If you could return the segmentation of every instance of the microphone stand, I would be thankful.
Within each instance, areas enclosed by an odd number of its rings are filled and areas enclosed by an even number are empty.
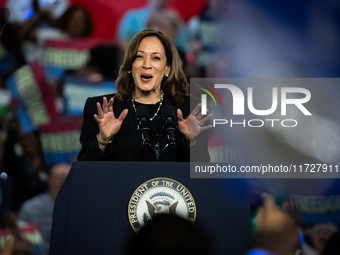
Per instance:
[[[166,149],[172,147],[170,146],[175,146],[176,142],[175,143],[175,138],[177,126],[175,123],[175,115],[172,108],[169,106],[163,107],[162,112],[163,120],[162,132],[158,135],[154,136],[152,134],[152,130],[149,123],[149,116],[147,108],[144,106],[139,106],[136,111],[137,119],[137,131],[141,134],[142,142],[143,146],[147,147],[154,155],[157,162],[159,161],[159,157]],[[159,138],[163,137],[166,136],[168,141],[166,145],[161,149],[159,141]],[[155,142],[152,146],[150,136],[155,138]]]
[[[156,142],[154,145],[153,150],[155,157],[156,161],[159,161],[159,158],[161,154],[165,151],[165,149],[172,147],[174,147],[176,143],[175,144],[175,139],[170,139],[168,135],[167,135],[169,142],[161,149],[160,150],[160,145],[158,139],[159,137],[157,137]],[[163,135],[161,136],[160,137],[161,137],[165,136]]]
[[[172,107],[170,106],[166,106],[162,108],[161,113],[163,122],[161,135],[160,136],[156,136],[156,142],[154,146],[154,152],[156,159],[156,161],[159,161],[159,158],[161,154],[165,151],[165,149],[169,148],[172,146],[174,147],[176,143],[175,141],[175,137],[177,128],[176,121],[176,116]],[[160,150],[159,138],[165,136],[166,136],[168,141],[166,145],[161,149]]]
[[[159,161],[159,157],[163,151],[164,150],[160,150],[160,145],[158,141],[154,144],[154,146],[153,151],[157,162]]]

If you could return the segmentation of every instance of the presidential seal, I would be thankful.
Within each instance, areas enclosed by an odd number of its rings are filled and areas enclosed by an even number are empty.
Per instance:
[[[130,223],[135,232],[138,232],[145,224],[149,220],[153,218],[160,213],[164,213],[175,214],[188,220],[194,224],[196,217],[196,206],[193,198],[191,194],[185,186],[173,179],[160,177],[149,180],[139,186],[134,192],[130,200],[128,207],[128,215]]]

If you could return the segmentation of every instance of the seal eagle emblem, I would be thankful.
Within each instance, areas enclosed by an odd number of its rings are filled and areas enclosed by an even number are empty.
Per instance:
[[[148,209],[148,212],[153,219],[155,215],[159,213],[166,213],[175,214],[177,205],[179,201],[174,201],[175,199],[173,196],[165,192],[160,192],[153,194],[150,198],[145,201],[147,205]]]
[[[196,206],[193,198],[190,192],[185,186],[173,179],[163,177],[159,177],[147,181],[140,185],[134,192],[130,200],[128,208],[128,215],[131,226],[137,232],[142,228],[147,221],[153,218],[158,214],[164,213],[175,214],[184,218],[192,222],[194,222],[196,218]]]

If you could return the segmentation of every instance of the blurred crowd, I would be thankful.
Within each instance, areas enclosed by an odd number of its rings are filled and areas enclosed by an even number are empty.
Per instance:
[[[176,10],[167,8],[169,0],[149,0],[144,7],[126,11],[118,25],[117,39],[105,40],[93,36],[94,22],[88,9],[79,5],[72,5],[65,0],[56,2],[39,0],[30,1],[18,0],[9,0],[5,2],[9,10],[1,9],[0,22],[1,35],[0,40],[0,87],[1,91],[0,104],[0,129],[4,136],[8,136],[8,131],[16,132],[18,137],[22,133],[35,135],[40,141],[44,164],[72,163],[79,149],[79,144],[75,142],[79,133],[84,102],[87,97],[116,92],[115,83],[124,52],[131,39],[141,30],[151,28],[163,31],[169,35],[175,43],[182,61],[182,66],[188,79],[192,77],[213,77],[222,72],[219,67],[223,60],[220,53],[221,44],[218,31],[228,19],[223,11],[228,9],[228,0],[211,0],[186,23]]]
[[[116,92],[115,83],[123,55],[131,39],[140,31],[147,28],[160,30],[168,34],[175,42],[182,61],[182,66],[188,78],[215,74],[214,65],[219,59],[218,53],[217,27],[226,17],[220,11],[226,7],[227,1],[213,0],[186,23],[176,10],[167,8],[169,0],[148,0],[144,7],[127,11],[120,22],[116,40],[104,40],[93,36],[94,22],[88,9],[80,5],[73,5],[67,1],[46,1],[40,0],[28,1],[8,0],[5,5],[9,11],[2,8],[0,18],[0,89],[0,166],[1,180],[0,223],[4,233],[0,232],[0,237],[3,247],[5,240],[11,235],[4,230],[9,228],[15,239],[13,250],[19,249],[25,250],[29,254],[47,254],[49,243],[52,221],[53,206],[56,195],[67,175],[71,163],[75,161],[80,147],[79,138],[82,121],[83,106],[87,97]]]
[[[119,23],[117,40],[103,40],[93,36],[94,22],[88,9],[80,5],[73,5],[67,0],[50,1],[38,0],[29,1],[19,0],[7,0],[5,5],[10,11],[0,9],[0,183],[0,247],[11,242],[11,249],[27,254],[45,255],[48,251],[54,201],[80,148],[79,140],[83,107],[87,97],[116,92],[115,83],[124,52],[131,39],[143,29],[151,28],[163,31],[174,41],[182,61],[182,66],[188,79],[195,77],[223,77],[229,74],[230,45],[228,28],[233,19],[233,7],[236,1],[228,0],[214,0],[206,1],[205,6],[186,22],[176,10],[167,8],[170,0],[148,0],[144,7],[127,11]],[[332,252],[332,245],[336,247],[339,242],[337,226],[333,223],[310,225],[305,225],[301,222],[297,222],[273,206],[269,205],[270,214],[260,210],[258,219],[260,223],[257,230],[259,234],[255,239],[257,246],[275,254],[300,254],[313,255],[340,254]],[[273,212],[273,217],[267,225],[264,215],[270,216]],[[251,254],[258,254],[255,248]],[[279,224],[272,227],[272,222]]]

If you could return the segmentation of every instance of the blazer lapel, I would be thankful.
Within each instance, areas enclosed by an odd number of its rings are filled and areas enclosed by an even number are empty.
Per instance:
[[[131,100],[126,100],[116,104],[115,115],[118,118],[120,114],[124,109],[128,109],[128,113],[126,117],[123,122],[121,127],[117,134],[116,138],[118,146],[121,152],[123,157],[122,161],[140,161],[140,154],[137,155],[131,152],[131,148],[138,148],[138,140],[136,129],[137,129],[137,125],[135,116],[135,112],[132,106]]]

